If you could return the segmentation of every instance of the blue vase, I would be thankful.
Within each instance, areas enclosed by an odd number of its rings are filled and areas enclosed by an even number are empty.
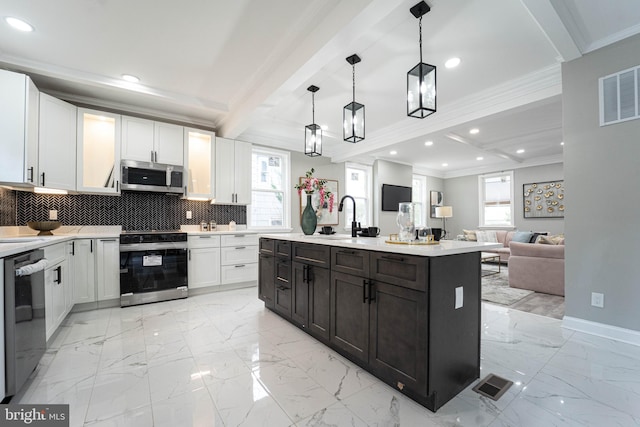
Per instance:
[[[307,204],[305,208],[302,213],[301,222],[301,227],[305,235],[311,235],[315,232],[317,225],[317,216],[315,211],[312,206],[311,197],[313,197],[309,194],[307,194]]]

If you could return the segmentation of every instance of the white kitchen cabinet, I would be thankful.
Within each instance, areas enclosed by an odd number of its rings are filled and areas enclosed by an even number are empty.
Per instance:
[[[28,76],[0,69],[0,153],[0,182],[10,184],[32,186],[37,185],[38,175],[38,136],[39,114],[39,91]]]
[[[77,119],[77,191],[84,193],[107,194],[120,194],[120,186],[121,115],[82,108],[78,108]]]
[[[97,296],[98,301],[112,300],[120,298],[119,261],[119,239],[114,238],[108,239],[96,239],[97,252],[96,253],[96,274]]]
[[[258,239],[257,234],[244,233],[240,234],[226,235],[221,236],[221,284],[227,284],[252,281],[256,281],[258,277]]]
[[[215,133],[189,128],[184,128],[184,140],[185,154],[184,152],[187,192],[187,198],[192,199],[205,199],[209,200],[215,197],[214,192],[214,165],[215,143]]]
[[[96,283],[94,243],[94,239],[76,239],[73,243],[72,256],[73,254],[74,280],[74,303],[77,304],[96,302]]]
[[[121,158],[127,160],[134,160],[146,162],[154,162],[173,165],[178,165],[182,166],[184,163],[184,128],[181,126],[128,116],[122,116]]]
[[[0,366],[5,367],[5,342],[4,335],[5,331],[4,318],[3,314],[0,318]],[[3,400],[5,396],[5,385],[6,387],[5,369],[0,369],[0,400]],[[0,277],[4,282],[4,260],[0,258]],[[0,306],[4,313],[4,290],[0,294]]]
[[[39,121],[39,152],[38,157],[39,179],[38,186],[49,188],[74,191],[76,187],[76,133],[77,107],[68,103],[40,92]]]
[[[216,138],[215,151],[215,202],[227,204],[251,204],[252,148],[250,143],[222,138]]]
[[[67,305],[67,298],[68,288],[71,284],[67,256],[67,243],[60,243],[55,245],[49,246],[44,248],[45,257],[49,263],[45,271],[45,313],[46,335],[47,341],[52,336],[69,312]]]
[[[190,289],[193,289],[220,285],[220,237],[211,235],[195,235],[193,236],[188,236],[188,246],[189,250],[188,265],[188,285]]]
[[[68,269],[67,268],[68,273],[66,276],[65,299],[65,309],[68,314],[73,307],[74,303],[75,271],[75,267],[73,255],[74,245],[74,241],[65,242],[66,252],[65,258],[66,257]]]

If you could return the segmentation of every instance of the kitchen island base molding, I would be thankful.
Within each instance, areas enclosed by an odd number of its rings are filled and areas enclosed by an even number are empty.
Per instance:
[[[259,280],[260,296],[265,306],[400,392],[434,412],[480,377],[480,252],[472,250],[466,253],[438,256],[395,254],[373,250],[338,247],[327,244],[288,242],[291,246],[290,253],[278,254],[272,249],[286,240],[269,237],[261,237],[261,263],[283,266],[277,275],[272,268],[260,268],[262,274]],[[275,292],[290,299],[289,310],[282,310],[273,304]],[[312,320],[322,318],[320,329]],[[289,265],[294,265],[290,273],[282,272]]]

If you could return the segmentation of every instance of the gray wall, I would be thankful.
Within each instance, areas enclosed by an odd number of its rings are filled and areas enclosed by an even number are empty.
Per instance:
[[[566,199],[568,207],[566,214],[566,244],[565,263],[566,315],[577,318],[640,331],[640,317],[638,313],[640,297],[640,263],[636,260],[640,254],[640,142],[640,119],[602,127],[599,126],[598,96],[598,78],[640,64],[640,36],[635,36],[563,64],[562,69]],[[604,309],[590,306],[591,292],[604,292]]]
[[[542,181],[551,181],[564,179],[563,163],[557,163],[548,165],[514,169],[514,189],[515,195],[514,202],[515,214],[514,221],[516,229],[531,231],[546,231],[552,234],[564,233],[564,218],[547,218],[525,219],[523,213],[523,184]],[[479,224],[479,212],[478,175],[445,179],[444,184],[444,204],[453,206],[453,217],[446,222],[450,237],[454,237],[458,234],[462,234],[462,229],[477,229]]]
[[[442,226],[442,219],[430,217],[430,191],[439,191],[444,193],[444,179],[430,176],[426,176],[426,204],[425,208],[427,211],[427,226],[441,228]],[[446,198],[443,199],[445,204],[448,202]],[[447,223],[447,228],[449,228],[448,225]]]
[[[374,191],[373,200],[373,221],[380,229],[380,235],[387,235],[393,233],[398,233],[399,229],[396,222],[397,212],[381,212],[381,192],[382,184],[387,184],[412,187],[413,175],[413,170],[412,166],[381,160],[375,160],[373,167],[373,187]]]
[[[299,184],[299,178],[304,177],[306,172],[312,168],[315,170],[314,177],[336,180],[338,181],[338,197],[344,196],[344,178],[345,176],[344,163],[331,163],[331,159],[325,156],[315,157],[310,157],[298,152],[290,152],[291,158],[291,173],[290,177],[291,181],[290,187],[292,192],[291,201],[291,220],[292,232],[302,232],[300,225],[300,199],[293,185]],[[339,213],[339,232],[343,232],[344,222],[343,215]],[[335,209],[338,209],[339,197],[335,202]]]

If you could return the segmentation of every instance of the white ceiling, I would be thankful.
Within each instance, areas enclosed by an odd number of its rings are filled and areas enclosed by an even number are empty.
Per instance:
[[[303,150],[304,126],[311,123],[311,95],[306,89],[311,84],[321,87],[316,98],[315,123],[328,126],[323,154],[335,161],[370,161],[380,158],[414,165],[415,170],[443,177],[562,161],[562,136],[560,63],[640,32],[640,3],[636,0],[511,0],[426,0],[432,9],[423,19],[424,61],[438,66],[438,112],[422,120],[406,117],[406,72],[418,62],[418,21],[408,11],[418,0],[196,0],[185,2],[90,0],[25,1],[5,0],[0,4],[0,16],[17,16],[36,27],[33,33],[18,33],[0,21],[0,64],[5,68],[28,73],[42,90],[75,102],[214,128],[218,135],[296,151]],[[341,141],[342,107],[351,101],[351,67],[344,58],[356,52],[363,59],[356,67],[356,100],[366,105],[366,139],[356,145]],[[446,70],[444,62],[455,55],[463,60],[458,68]],[[140,84],[124,83],[120,78],[125,72],[140,77]],[[481,130],[474,136],[467,131],[474,126]]]

